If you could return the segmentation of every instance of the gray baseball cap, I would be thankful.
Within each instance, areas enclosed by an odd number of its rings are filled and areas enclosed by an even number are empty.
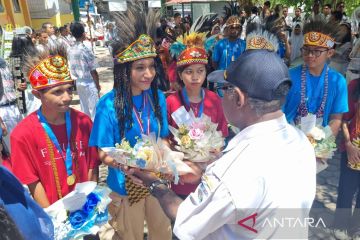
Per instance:
[[[288,68],[280,57],[275,52],[264,49],[257,49],[255,50],[247,50],[234,62],[225,70],[218,70],[211,73],[207,76],[208,81],[218,83],[229,83],[238,87],[243,91],[247,93],[250,97],[266,101],[270,101],[279,99],[283,97],[276,94],[276,90],[281,83],[288,82],[291,86],[291,82],[289,77]]]

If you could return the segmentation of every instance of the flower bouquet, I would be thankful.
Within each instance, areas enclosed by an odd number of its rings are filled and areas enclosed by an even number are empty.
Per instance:
[[[315,154],[317,158],[325,159],[329,159],[333,157],[336,150],[335,136],[334,136],[330,127],[328,126],[324,127],[320,126],[316,126],[313,128],[306,134],[310,142],[313,146],[315,151]]]
[[[96,234],[99,230],[101,225],[105,224],[108,220],[108,215],[107,206],[111,201],[109,195],[111,190],[106,187],[98,186],[96,182],[89,181],[89,182],[80,183],[76,184],[75,189],[63,198],[52,204],[52,205],[45,209],[46,213],[50,216],[53,222],[55,230],[55,240],[77,239],[90,234]]]
[[[329,159],[333,157],[336,150],[336,145],[335,141],[336,139],[332,132],[331,128],[328,126],[324,127],[320,125],[316,126],[315,126],[309,131],[305,132],[306,135],[310,142],[313,146],[314,147],[315,155],[317,159],[316,164],[316,172],[318,173],[324,170],[328,167],[328,165],[326,161],[323,160],[328,159]]]
[[[193,162],[205,162],[209,161],[214,160],[215,156],[211,153],[217,151],[218,153],[225,144],[224,139],[221,132],[217,130],[218,124],[213,123],[208,115],[202,114],[200,118],[196,118],[191,109],[188,113],[185,108],[181,107],[171,115],[179,128],[177,129],[173,127],[169,126],[169,129],[173,135],[177,145],[174,147],[179,151],[184,152],[184,158],[189,160]]]
[[[120,144],[116,144],[115,147],[108,147],[101,149],[118,162],[127,166],[134,167],[167,174],[171,174],[175,176],[175,182],[178,183],[178,176],[184,174],[194,172],[191,168],[182,161],[184,154],[180,152],[172,151],[169,147],[164,144],[160,138],[157,142],[155,135],[152,133],[149,135],[142,135],[142,138],[138,138],[136,143],[133,148],[127,140],[123,139]]]

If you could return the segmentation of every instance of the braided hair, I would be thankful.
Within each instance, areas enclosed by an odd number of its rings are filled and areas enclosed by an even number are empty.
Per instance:
[[[114,105],[116,114],[118,120],[120,135],[120,139],[124,138],[126,130],[131,129],[133,124],[134,120],[132,116],[133,103],[132,99],[131,82],[131,72],[132,62],[129,62],[121,64],[115,64],[114,69],[114,85],[113,87],[115,91]],[[159,75],[157,71],[151,85],[151,90],[153,98],[154,104],[155,116],[158,120],[160,124],[162,128],[163,124],[161,113],[161,108],[159,104],[158,87]]]
[[[160,18],[160,13],[147,8],[141,0],[127,1],[127,11],[113,13],[113,17],[115,22],[118,39],[112,43],[113,54],[114,58],[118,54],[123,51],[143,34],[147,34],[153,39],[155,39],[157,26],[156,24]],[[120,139],[124,138],[126,130],[128,130],[132,128],[134,120],[132,116],[133,103],[132,99],[131,82],[131,69],[133,62],[117,63],[114,64],[114,84],[113,88],[115,92],[114,104],[116,115],[118,120],[120,135]],[[153,99],[155,115],[162,127],[161,108],[159,104],[158,85],[160,74],[158,67],[154,58],[156,74],[151,84],[151,88]]]

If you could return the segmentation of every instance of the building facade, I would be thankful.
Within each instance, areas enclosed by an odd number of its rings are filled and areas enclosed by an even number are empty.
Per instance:
[[[40,29],[43,22],[49,22],[58,27],[62,26],[67,23],[72,22],[74,19],[71,6],[71,0],[27,0],[29,7],[29,11],[31,16],[32,26],[35,29]]]
[[[31,26],[32,23],[30,15],[28,6],[29,4],[27,0],[0,0],[0,25],[3,26],[10,24],[15,27],[16,26]]]

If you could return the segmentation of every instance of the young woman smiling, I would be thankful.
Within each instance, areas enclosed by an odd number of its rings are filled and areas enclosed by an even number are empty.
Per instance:
[[[155,133],[157,138],[168,138],[168,129],[165,96],[157,87],[158,74],[155,69],[155,63],[156,51],[154,41],[149,35],[156,32],[157,15],[151,12],[147,14],[142,3],[129,3],[127,12],[120,13],[117,17],[117,23],[119,42],[113,45],[114,65],[114,89],[100,99],[96,110],[96,114],[90,140],[90,145],[100,147],[114,147],[116,143],[120,143],[122,139],[126,139],[132,147],[143,134]],[[147,223],[149,239],[171,239],[172,234],[170,222],[164,213],[156,199],[148,193],[147,188],[137,185],[120,170],[117,162],[99,149],[100,160],[109,167],[109,173],[107,179],[107,184],[112,191],[111,195],[112,201],[109,205],[109,209],[112,219],[109,223],[116,232],[112,239],[120,239],[139,240],[144,238],[144,219]],[[101,238],[108,239],[109,236],[102,235]]]

